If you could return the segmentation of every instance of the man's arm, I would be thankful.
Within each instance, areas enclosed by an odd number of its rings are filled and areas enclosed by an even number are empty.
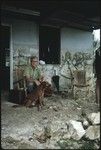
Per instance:
[[[27,66],[24,71],[24,76],[26,80],[27,83],[33,82],[33,80],[31,76],[30,77],[30,72],[28,66]]]
[[[38,78],[39,82],[42,82],[44,80],[44,76],[42,74],[40,68],[38,71]]]

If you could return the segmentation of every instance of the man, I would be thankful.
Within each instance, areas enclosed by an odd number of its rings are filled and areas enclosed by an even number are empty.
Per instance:
[[[30,59],[31,66],[27,66],[24,72],[24,75],[26,79],[27,87],[27,92],[30,93],[38,86],[43,79],[42,75],[41,77],[41,72],[39,68],[38,67],[38,58],[36,56],[32,56]]]

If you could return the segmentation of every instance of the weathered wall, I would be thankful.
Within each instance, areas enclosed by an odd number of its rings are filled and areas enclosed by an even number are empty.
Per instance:
[[[14,66],[13,64],[14,72],[14,80],[17,80],[15,75],[17,73],[16,70],[18,68],[24,69],[24,68],[29,62],[29,57],[33,55],[37,55],[38,57],[39,51],[39,39],[38,37],[39,33],[38,35],[39,29],[38,31],[38,26],[33,22],[22,20],[16,20],[15,22],[14,20],[12,27],[13,43],[13,51],[14,49],[13,58],[14,56],[13,62]],[[17,77],[18,79],[19,77],[19,76]]]
[[[13,84],[13,82],[18,80],[19,79],[22,72],[19,72],[15,71],[19,68],[21,69],[19,70],[24,70],[24,68],[29,62],[29,58],[31,55],[35,55],[39,56],[39,32],[38,25],[36,25],[36,23],[31,21],[16,19],[12,18],[8,18],[6,16],[2,17],[2,24],[5,25],[9,26],[11,27],[11,31],[10,48],[11,50],[10,55],[10,60],[12,60],[12,62],[10,64],[10,76],[13,81],[9,83]],[[9,87],[13,87],[13,85],[12,85]],[[12,64],[13,61],[13,66]]]
[[[33,22],[29,22],[24,20],[21,20],[13,22],[13,28],[12,32],[13,36],[13,42],[14,50],[19,49],[17,48],[21,48],[25,50],[24,52],[23,50],[23,54],[25,54],[26,52],[27,56],[32,54],[34,53],[38,54],[39,45],[38,30],[38,26]]]
[[[92,67],[93,61],[93,36],[91,32],[84,31],[70,28],[62,28],[61,31],[61,74],[65,76],[65,77],[61,76],[60,77],[60,82],[62,89],[64,86],[65,90],[67,87],[70,87],[71,81],[72,80],[68,79],[71,78],[70,72],[70,68],[69,70],[68,67],[67,61],[69,61],[71,70],[72,72],[77,69],[85,69],[88,76],[91,76],[88,78],[92,78],[93,74],[93,65]],[[88,81],[91,82],[93,81]],[[65,78],[67,77],[69,78]]]
[[[91,32],[83,31],[71,28],[62,28],[61,31],[61,64],[59,65],[50,65],[40,66],[42,69],[46,79],[50,82],[51,82],[51,78],[54,74],[54,70],[56,70],[56,75],[60,75],[60,90],[67,90],[71,89],[71,71],[73,74],[73,71],[77,69],[81,70],[86,69],[87,79],[89,79],[90,86],[94,87],[93,72],[92,63],[93,65],[93,37]],[[18,68],[24,69],[24,68],[29,62],[29,58],[31,55],[35,55],[39,56],[39,31],[38,26],[36,23],[28,21],[22,20],[10,20],[9,23],[12,24],[12,37],[13,57],[13,77],[14,81],[18,79],[17,78],[15,70]],[[93,89],[92,87],[92,91],[93,91]],[[69,61],[69,66],[68,64]]]
[[[61,31],[61,47],[65,52],[67,49],[73,52],[77,52],[80,51],[82,52],[90,50],[93,48],[93,37],[91,32],[79,30],[71,28],[62,28]]]

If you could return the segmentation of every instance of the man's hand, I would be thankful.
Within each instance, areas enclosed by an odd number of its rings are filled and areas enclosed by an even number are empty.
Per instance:
[[[35,82],[37,86],[40,85],[40,81],[36,80],[33,81]]]
[[[33,82],[33,78],[31,77],[29,78],[28,79],[29,82]]]
[[[34,79],[31,77],[29,78],[27,78],[28,83],[33,83],[34,81],[37,86],[40,85],[40,81],[36,80],[32,80]]]
[[[39,80],[41,82],[45,81],[44,80],[44,77],[42,75]]]

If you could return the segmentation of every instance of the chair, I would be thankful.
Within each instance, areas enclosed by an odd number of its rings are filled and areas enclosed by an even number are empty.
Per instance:
[[[75,70],[73,73],[73,78],[74,76],[73,83],[73,96],[75,100],[76,96],[76,91],[77,87],[79,89],[85,88],[86,93],[86,97],[89,93],[89,84],[87,82],[86,75],[86,71],[84,70]]]
[[[18,69],[15,70],[15,80],[13,84],[14,86],[14,88],[11,92],[10,97],[10,101],[11,101],[18,104],[22,104],[24,100],[27,95],[27,91],[26,80],[24,76],[23,75],[23,70],[18,68]]]

